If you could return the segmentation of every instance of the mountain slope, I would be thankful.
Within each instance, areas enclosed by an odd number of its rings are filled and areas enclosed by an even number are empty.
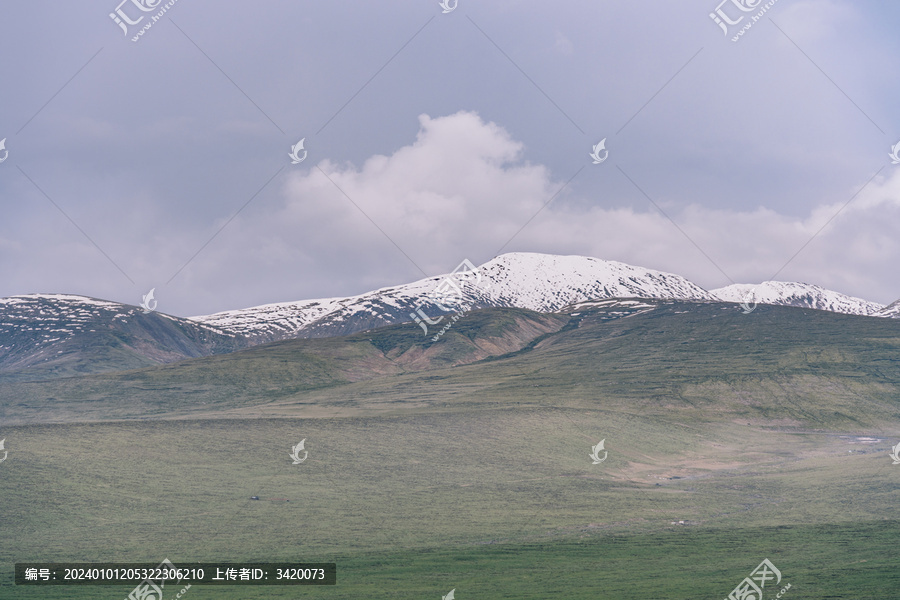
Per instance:
[[[343,597],[436,597],[453,586],[481,598],[715,598],[723,596],[767,555],[806,598],[889,599],[900,589],[892,547],[900,533],[897,475],[888,454],[900,431],[900,322],[764,304],[747,316],[734,304],[636,300],[602,301],[573,305],[564,328],[536,337],[518,351],[448,368],[436,360],[426,369],[398,369],[390,357],[432,352],[437,356],[514,331],[508,320],[523,309],[488,309],[468,314],[431,346],[414,327],[396,326],[343,338],[288,340],[229,354],[121,373],[0,387],[0,419],[11,457],[0,468],[4,536],[17,544],[3,559],[45,557],[48,548],[75,551],[46,559],[82,560],[83,548],[99,548],[89,558],[98,562],[168,555],[175,540],[180,556],[229,556],[233,561],[296,560],[297,545],[320,560],[337,560],[355,577],[343,579]],[[309,454],[294,465],[288,452],[303,439]],[[588,453],[601,439],[606,445],[602,464],[593,464]],[[33,426],[35,422],[109,420],[131,421]],[[7,568],[6,597],[23,597]],[[130,522],[135,535],[121,535]]]
[[[140,308],[81,296],[53,294],[34,294],[0,299],[0,372],[23,378],[59,377],[76,374],[137,368],[223,352],[230,352],[248,345],[242,337],[201,323],[157,313],[144,314]]]
[[[563,313],[547,315],[520,309],[485,309],[467,314],[434,343],[409,326],[393,326],[345,337],[285,340],[231,353],[131,371],[27,383],[12,382],[0,388],[0,420],[9,423],[176,417],[352,416],[419,412],[561,406],[604,411],[611,410],[700,424],[710,421],[753,423],[784,427],[844,429],[883,428],[900,422],[900,322],[798,308],[762,305],[746,316],[734,304],[679,301],[618,300],[580,303]]]
[[[880,304],[849,296],[814,285],[794,282],[767,281],[757,285],[749,284],[736,284],[712,290],[711,294],[724,301],[741,303],[752,292],[750,303],[755,299],[756,303],[773,305],[794,306],[857,315],[875,316],[885,307]]]
[[[624,297],[663,298],[708,301],[716,299],[711,294],[680,276],[617,262],[579,256],[560,256],[532,253],[508,253],[500,256],[480,266],[481,282],[471,280],[462,286],[467,301],[473,308],[516,307],[542,312],[553,312],[577,300]],[[434,320],[447,314],[427,298],[445,276],[427,278],[403,285],[384,288],[356,296],[273,304],[194,317],[197,321],[259,341],[269,341],[299,337],[326,337],[349,334],[392,324],[412,322],[411,314],[419,307]]]
[[[277,341],[226,354],[199,358],[118,373],[103,373],[34,382],[9,381],[0,386],[0,422],[51,422],[65,414],[60,420],[91,420],[99,418],[132,418],[139,415],[181,414],[199,409],[220,415],[222,409],[284,399],[298,399],[304,405],[306,395],[358,382],[363,383],[385,377],[440,370],[520,351],[536,341],[563,328],[570,320],[567,316],[504,308],[475,311],[460,319],[436,344],[424,338],[418,329],[405,326],[390,326],[374,331],[339,337]]]
[[[900,318],[900,299],[883,308],[874,315],[876,316],[892,318]]]
[[[811,285],[770,281],[759,285],[738,284],[708,292],[677,275],[589,257],[510,252],[479,266],[479,277],[455,278],[464,296],[463,306],[439,305],[431,295],[447,276],[427,278],[408,284],[384,288],[356,296],[271,304],[184,320],[159,313],[145,314],[137,307],[79,296],[53,295],[17,296],[0,300],[0,372],[30,379],[137,368],[226,352],[277,340],[343,336],[401,323],[414,334],[433,341],[442,328],[452,324],[461,311],[484,308],[520,308],[549,314],[585,300],[600,304],[615,298],[671,299],[703,303],[719,301],[741,302],[748,291],[754,290],[757,303],[792,306],[858,315],[900,317],[900,302],[887,307]]]

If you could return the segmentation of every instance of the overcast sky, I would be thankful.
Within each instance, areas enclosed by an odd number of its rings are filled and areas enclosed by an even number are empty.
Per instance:
[[[165,5],[146,0],[83,0],[76,2],[6,2],[0,5],[0,31],[6,51],[0,65],[0,134],[9,156],[0,165],[0,296],[42,292],[74,293],[135,304],[153,287],[162,312],[187,316],[272,302],[350,295],[451,271],[464,257],[481,264],[502,252],[524,251],[587,255],[677,273],[706,288],[776,279],[811,283],[886,304],[900,297],[900,169],[888,155],[900,139],[899,3],[854,0],[778,0],[737,40],[731,38],[766,6],[757,0],[556,1],[462,1],[446,14],[437,0],[366,2],[178,0],[141,37],[131,40]],[[607,160],[594,165],[589,152],[604,137]],[[306,160],[291,165],[290,149],[303,137]],[[709,16],[718,8],[732,22],[727,34]],[[124,30],[109,16],[117,10],[135,23]]]

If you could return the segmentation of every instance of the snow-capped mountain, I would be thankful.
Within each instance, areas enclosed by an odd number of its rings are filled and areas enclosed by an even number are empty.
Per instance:
[[[225,352],[282,339],[340,336],[394,324],[422,325],[429,337],[448,321],[447,316],[466,310],[493,307],[523,308],[546,313],[612,299],[664,299],[697,302],[742,302],[752,290],[756,303],[802,307],[858,315],[900,318],[900,301],[884,306],[808,284],[769,281],[758,285],[738,284],[707,292],[681,276],[596,258],[512,252],[495,258],[472,271],[424,279],[352,296],[271,304],[186,319],[153,312],[146,314],[136,306],[72,295],[37,294],[0,299],[0,372],[29,372],[30,376],[56,376],[139,367]]]
[[[234,350],[248,345],[243,338],[202,323],[158,313],[146,314],[138,307],[81,296],[58,294],[31,294],[0,299],[0,371],[12,371],[36,367],[43,372],[57,375],[100,371],[118,368],[134,368]]]
[[[516,307],[550,313],[579,300],[631,297],[715,301],[714,296],[680,276],[617,262],[579,256],[561,256],[533,253],[510,253],[499,256],[477,268],[478,275],[451,278],[464,292],[466,305],[472,308],[501,307]],[[417,308],[435,321],[446,312],[430,298],[436,288],[447,276],[425,278],[409,284],[384,288],[356,296],[271,304],[192,318],[217,328],[263,341],[300,337],[322,337],[347,334],[396,323],[410,322],[419,317]]]
[[[751,303],[754,301],[761,304],[795,306],[855,315],[874,316],[889,316],[879,314],[885,307],[880,304],[849,296],[814,285],[794,282],[767,281],[757,285],[749,284],[735,284],[710,291],[714,296],[724,301],[741,303],[747,298]]]
[[[875,314],[875,316],[883,317],[896,318],[900,318],[900,300],[898,300],[886,306]]]

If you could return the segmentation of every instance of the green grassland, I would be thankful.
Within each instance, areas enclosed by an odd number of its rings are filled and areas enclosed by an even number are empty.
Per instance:
[[[4,544],[0,554],[4,575],[0,598],[124,598],[121,587],[27,588],[9,586],[12,562],[30,560],[81,561],[281,561],[337,561],[340,584],[335,588],[191,588],[192,598],[394,597],[436,596],[454,587],[472,597],[687,598],[724,594],[767,556],[805,597],[892,598],[900,586],[893,547],[900,531],[899,483],[883,444],[865,447],[835,435],[773,432],[736,425],[723,429],[672,428],[645,417],[534,408],[493,414],[291,420],[174,421],[14,427],[15,452],[4,464],[2,492]],[[585,428],[606,436],[609,458],[599,465],[591,465]],[[290,464],[289,448],[304,437],[311,457],[301,465]]]
[[[122,373],[3,385],[2,406],[9,457],[0,467],[0,598],[125,598],[130,586],[38,587],[12,586],[12,563],[26,561],[212,562],[217,561],[327,561],[338,563],[337,587],[191,587],[184,598],[438,598],[456,587],[456,598],[722,599],[766,557],[792,586],[784,598],[900,599],[896,544],[900,530],[900,471],[887,454],[900,435],[900,322],[762,305],[748,316],[731,305],[664,303],[650,312],[590,309],[524,331],[521,313],[481,311],[465,316],[434,345],[424,341],[419,328],[389,328],[339,339],[280,342],[241,352]],[[292,465],[289,449],[305,437],[309,459]],[[595,466],[587,454],[603,438],[609,458]]]

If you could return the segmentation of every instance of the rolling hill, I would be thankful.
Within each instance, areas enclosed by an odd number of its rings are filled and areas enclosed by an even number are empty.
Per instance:
[[[138,307],[80,296],[53,294],[37,294],[0,299],[0,378],[39,379],[90,373],[102,373],[176,362],[184,359],[222,354],[278,340],[339,337],[399,324],[433,337],[461,310],[514,307],[551,315],[577,302],[630,298],[708,303],[722,301],[738,303],[753,289],[754,299],[762,305],[803,307],[835,313],[900,318],[900,311],[805,283],[768,282],[755,286],[738,284],[708,292],[677,275],[586,257],[510,252],[478,267],[478,275],[452,279],[461,289],[463,307],[442,305],[434,290],[450,276],[430,278],[408,284],[384,288],[357,296],[271,304],[186,319],[156,312],[146,313]]]
[[[0,373],[6,378],[35,379],[137,368],[239,349],[248,345],[240,336],[219,330],[212,326],[155,312],[147,314],[137,307],[79,296],[55,294],[35,294],[0,299]]]
[[[436,342],[411,325],[396,325],[343,337],[285,340],[225,354],[123,372],[39,382],[8,383],[0,396],[1,417],[8,423],[84,419],[270,414],[302,416],[312,407],[352,414],[374,402],[378,412],[435,406],[428,398],[443,398],[447,389],[466,388],[466,407],[496,407],[514,390],[517,405],[544,402],[548,388],[565,405],[586,406],[599,397],[608,403],[631,403],[649,411],[674,411],[700,420],[709,418],[708,410],[752,420],[780,419],[803,427],[883,426],[900,418],[900,322],[791,307],[761,306],[747,316],[734,304],[668,300],[622,299],[576,303],[561,313],[544,314],[522,309],[485,309],[466,313]]]
[[[761,305],[748,315],[732,302],[623,298],[578,301],[553,314],[518,308],[487,308],[463,313],[436,342],[409,322],[345,336],[281,340],[234,351],[130,370],[0,384],[0,432],[10,456],[0,466],[0,529],[0,599],[125,598],[132,586],[30,588],[11,584],[12,563],[31,560],[152,561],[327,561],[338,563],[338,587],[313,592],[337,598],[435,598],[455,588],[460,597],[669,598],[725,597],[764,557],[773,561],[799,596],[881,600],[897,598],[900,582],[890,550],[900,529],[900,466],[891,466],[888,450],[900,437],[900,322],[798,307]],[[199,599],[297,598],[296,587],[195,587],[188,592]],[[289,449],[303,439],[310,456],[302,465],[292,464]],[[594,465],[588,452],[602,439],[609,454]]]

